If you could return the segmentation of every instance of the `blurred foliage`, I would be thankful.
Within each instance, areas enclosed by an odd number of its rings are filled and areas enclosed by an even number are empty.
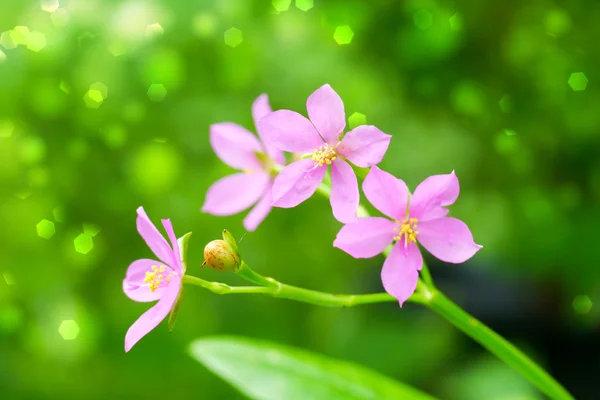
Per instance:
[[[209,184],[232,171],[217,160],[208,143],[208,125],[227,120],[253,128],[249,105],[261,93],[269,93],[272,106],[305,112],[306,96],[326,82],[342,96],[351,125],[368,121],[394,137],[381,167],[404,179],[412,189],[426,176],[456,170],[463,190],[451,213],[467,222],[484,249],[469,263],[458,266],[432,264],[432,270],[460,301],[476,289],[451,277],[476,269],[507,285],[523,282],[519,298],[538,303],[534,316],[552,315],[552,332],[565,332],[575,338],[598,330],[600,315],[600,247],[596,244],[600,215],[600,90],[598,86],[600,3],[583,0],[564,2],[548,0],[495,2],[434,0],[297,0],[293,1],[185,0],[3,0],[0,9],[0,322],[0,388],[4,398],[239,398],[238,394],[195,363],[185,353],[188,341],[203,335],[226,333],[268,339],[361,363],[447,399],[480,398],[480,389],[501,386],[507,375],[502,366],[489,366],[490,375],[474,368],[456,376],[449,373],[479,359],[482,351],[442,320],[414,306],[385,305],[336,311],[266,298],[229,298],[187,289],[175,331],[169,336],[164,323],[125,355],[122,340],[129,325],[149,306],[128,301],[120,287],[128,263],[151,254],[135,230],[135,208],[142,204],[154,221],[170,217],[179,235],[192,230],[189,273],[237,284],[236,279],[200,268],[203,246],[226,228],[242,238],[242,215],[220,218],[198,212]],[[355,260],[330,246],[339,227],[325,201],[317,197],[292,210],[276,209],[256,232],[244,236],[240,247],[253,268],[283,281],[332,292],[379,292],[381,259]],[[597,357],[584,377],[573,369],[566,386],[585,399],[586,383],[600,367]],[[474,301],[506,309],[512,297],[485,291]],[[511,309],[530,330],[532,317],[520,306]],[[552,364],[554,356],[538,346],[539,360]],[[475,373],[492,382],[487,386],[471,385]],[[500,319],[494,327],[521,337]],[[155,382],[168,373],[168,385]]]

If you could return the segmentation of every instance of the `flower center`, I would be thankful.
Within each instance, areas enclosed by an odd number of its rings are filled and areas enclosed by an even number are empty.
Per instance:
[[[166,277],[164,273],[166,268],[164,265],[159,266],[151,266],[152,271],[145,272],[145,277],[143,282],[147,285],[151,292],[153,292],[160,287],[163,282],[169,283],[173,274],[174,273],[170,273]]]
[[[318,166],[329,165],[336,160],[336,151],[334,147],[330,147],[327,143],[326,145],[321,146],[313,151],[312,159],[314,160],[314,167]]]
[[[395,241],[399,241],[403,240],[406,246],[411,243],[416,243],[417,241],[416,237],[419,233],[417,229],[418,218],[408,218],[401,222],[397,221],[398,226],[394,228],[394,232],[397,232],[397,234],[394,238]]]

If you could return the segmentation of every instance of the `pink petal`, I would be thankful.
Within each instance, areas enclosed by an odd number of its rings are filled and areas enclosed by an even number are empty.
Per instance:
[[[373,257],[381,253],[393,240],[396,233],[394,230],[396,224],[388,219],[380,217],[369,217],[365,218],[360,218],[355,222],[343,226],[338,233],[334,242],[333,246],[341,249],[355,258],[368,258]]]
[[[269,183],[270,179],[269,174],[262,172],[244,173],[239,173],[227,176],[216,182],[208,189],[202,211],[214,215],[222,216],[236,214],[248,208],[258,200],[265,191]]]
[[[157,257],[165,264],[171,266],[175,264],[176,262],[173,255],[173,251],[164,238],[148,217],[143,207],[138,207],[137,212],[138,216],[136,220],[137,230],[148,246]]]
[[[377,166],[373,166],[363,182],[363,192],[371,204],[379,211],[385,215],[395,220],[402,220],[406,217],[409,192],[405,183],[391,174],[380,169]]]
[[[244,219],[243,222],[245,229],[251,232],[256,230],[256,229],[260,224],[265,219],[272,209],[271,184],[269,184],[265,192],[260,200],[248,214]]]
[[[318,167],[314,167],[314,161],[311,159],[304,159],[295,162],[285,167],[275,179],[272,190],[273,206],[284,208],[290,208],[296,206],[312,196],[321,182],[327,170],[327,166]]]
[[[271,113],[262,118],[258,123],[259,129],[268,143],[283,151],[304,153],[311,152],[318,147],[323,145],[323,140],[319,135],[317,131],[310,121],[302,115],[292,111],[286,110],[279,110]]]
[[[357,166],[365,168],[375,165],[381,162],[390,144],[391,136],[384,133],[374,126],[368,125],[360,126],[345,134],[338,148],[339,152]]]
[[[170,219],[163,219],[162,222],[164,228],[170,240],[173,251],[173,256],[176,263],[172,266],[177,272],[182,273],[181,260],[181,255],[178,242]]]
[[[272,112],[267,95],[262,93],[252,104],[252,116],[259,136],[268,155],[276,164],[285,165],[285,158],[283,152],[278,149],[266,141],[258,122],[265,116]]]
[[[400,242],[394,245],[390,253],[384,263],[381,273],[381,277],[384,288],[389,294],[398,299],[401,308],[403,303],[413,294],[416,288],[418,280],[418,270],[421,269],[423,261],[421,253],[415,243],[410,244],[404,248],[404,244]]]
[[[262,167],[255,153],[263,151],[263,148],[256,136],[246,129],[234,123],[227,122],[210,125],[210,144],[217,155],[223,162],[231,167],[239,170],[250,169],[261,169]]]
[[[415,190],[410,202],[410,213],[411,217],[420,219],[418,221],[425,221],[438,218],[448,212],[439,208],[453,204],[456,200],[459,194],[460,189],[458,180],[454,172],[447,174],[430,176],[420,183]]]
[[[174,276],[164,292],[158,303],[157,303],[138,318],[126,333],[125,340],[125,351],[127,352],[143,337],[152,330],[168,315],[176,300],[181,286],[180,277],[178,276]]]
[[[131,299],[138,302],[149,302],[159,300],[162,296],[165,290],[166,286],[158,287],[153,293],[144,282],[146,272],[151,272],[153,266],[159,266],[164,265],[162,262],[149,259],[139,259],[130,264],[127,270],[125,279],[123,281],[123,292]],[[169,266],[165,266],[165,276],[174,272]]]
[[[307,112],[312,123],[316,128],[319,133],[328,144],[332,145],[336,145],[346,125],[345,118],[344,104],[339,95],[332,89],[330,85],[325,84],[310,95],[307,101]]]
[[[337,220],[343,223],[349,223],[355,221],[357,217],[356,213],[359,203],[359,191],[357,178],[351,166],[342,159],[336,159],[331,165],[331,190],[330,201],[334,216]]]
[[[442,218],[419,223],[417,228],[419,232],[417,239],[425,249],[442,261],[452,263],[461,263],[471,258],[482,246],[475,244],[473,238],[472,234],[465,223],[455,218]]]

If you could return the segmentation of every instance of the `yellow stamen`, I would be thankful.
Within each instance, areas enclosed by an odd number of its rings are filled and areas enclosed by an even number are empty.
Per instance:
[[[331,147],[326,143],[325,145],[321,146],[313,151],[312,158],[314,161],[314,167],[318,166],[321,167],[325,165],[329,165],[337,159],[336,152],[337,144],[336,147]]]
[[[159,288],[164,279],[164,274],[166,267],[163,265],[159,266],[151,266],[152,271],[145,272],[145,277],[143,282],[148,285],[149,290],[152,292]],[[167,283],[169,282],[172,274],[167,275]]]
[[[404,220],[401,222],[397,222],[398,226],[393,229],[393,231],[398,233],[394,238],[395,241],[404,241],[405,246],[408,246],[408,244],[417,242],[417,236],[419,233],[417,230],[418,218],[410,218]]]

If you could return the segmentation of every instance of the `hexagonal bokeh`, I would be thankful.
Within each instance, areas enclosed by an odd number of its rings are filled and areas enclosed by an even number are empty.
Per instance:
[[[0,120],[0,138],[5,138],[10,137],[13,133],[15,127],[11,120]]]
[[[296,0],[295,2],[296,8],[297,8],[302,11],[307,11],[313,8],[314,6],[314,0]]]
[[[84,254],[84,255],[89,253],[93,248],[93,238],[89,234],[83,233],[77,236],[74,240],[74,244],[75,250],[79,253]]]
[[[10,36],[13,42],[18,45],[27,45],[28,41],[28,39],[31,33],[28,27],[26,26],[17,26],[10,32]]]
[[[97,90],[91,89],[89,89],[83,97],[84,102],[87,108],[92,109],[97,109],[103,104],[104,100],[104,98],[101,92]]]
[[[574,298],[572,305],[575,312],[581,314],[587,314],[591,309],[593,305],[593,304],[589,296],[585,295],[579,295]]]
[[[343,25],[341,26],[336,27],[333,37],[336,42],[340,45],[344,45],[349,44],[353,41],[354,33],[351,28],[347,25]]]
[[[16,48],[18,45],[18,43],[15,43],[12,37],[12,31],[5,31],[0,34],[0,43],[4,48],[8,50]]]
[[[163,101],[167,94],[167,90],[164,85],[160,84],[152,84],[149,88],[147,94],[150,100],[156,102],[158,102]]]
[[[36,225],[37,235],[45,239],[49,239],[54,236],[55,232],[55,226],[53,222],[45,219],[43,219]]]
[[[225,44],[233,48],[234,48],[241,44],[243,40],[243,38],[242,31],[234,27],[233,27],[224,32],[224,40]]]
[[[289,8],[291,4],[292,0],[272,0],[272,4],[276,11],[280,12],[287,11]]]
[[[571,87],[573,91],[584,91],[586,88],[588,83],[588,79],[587,78],[583,72],[575,72],[570,75],[570,76],[568,80],[568,83],[570,87]]]
[[[463,26],[463,19],[461,14],[460,13],[456,13],[451,16],[449,20],[449,21],[451,29],[455,31],[459,31],[462,30]]]
[[[41,0],[41,9],[47,12],[52,13],[56,11],[60,6],[58,0]]]
[[[46,38],[44,34],[40,32],[35,31],[28,34],[26,45],[29,50],[36,52],[38,52],[45,48],[47,43]]]
[[[512,110],[512,98],[510,95],[506,94],[499,100],[498,104],[502,112],[507,113],[511,112]]]
[[[80,332],[80,328],[75,320],[63,320],[59,326],[58,331],[61,336],[64,340],[73,340],[77,338]]]
[[[354,112],[348,119],[349,129],[353,129],[358,126],[365,125],[367,122],[366,115],[363,114],[358,112]]]
[[[164,34],[164,28],[158,23],[154,23],[147,26],[145,32],[146,37],[150,38],[151,39],[155,38]]]
[[[418,9],[413,15],[413,19],[415,26],[419,29],[424,31],[428,29],[432,26],[433,20],[433,16],[431,12],[425,9]]]

